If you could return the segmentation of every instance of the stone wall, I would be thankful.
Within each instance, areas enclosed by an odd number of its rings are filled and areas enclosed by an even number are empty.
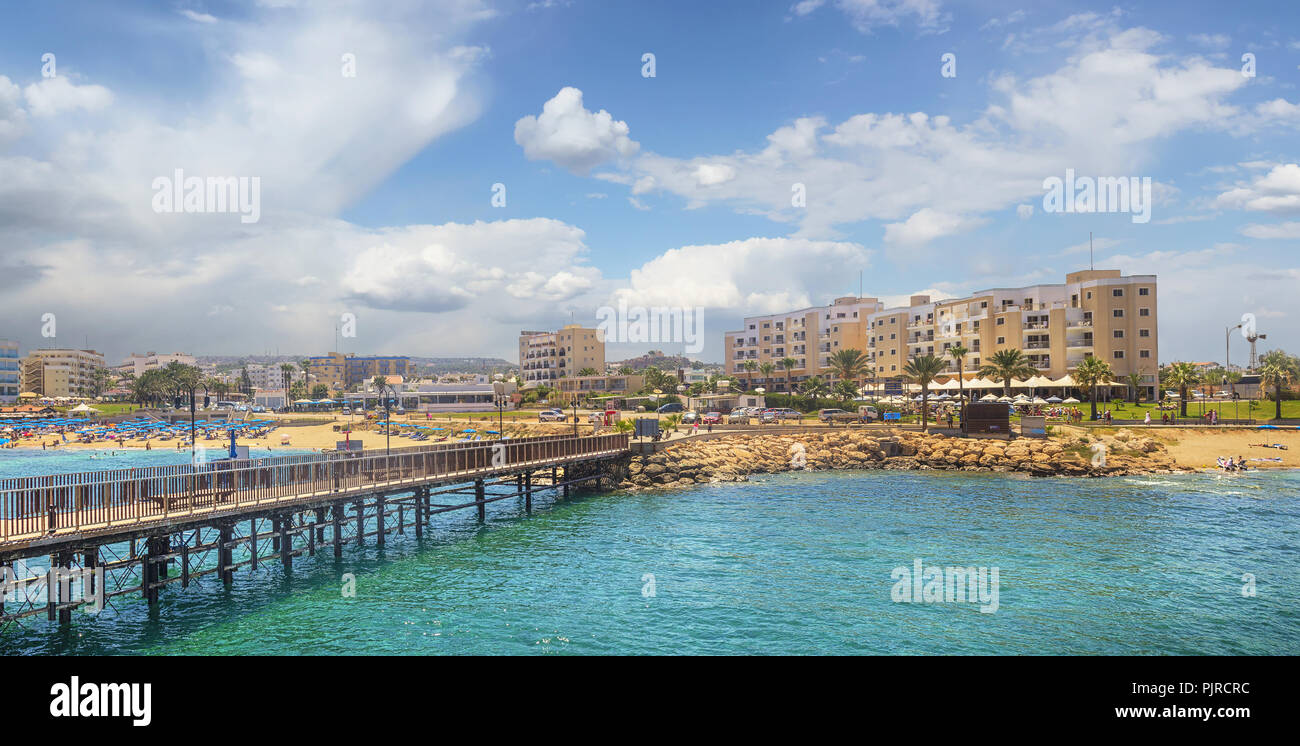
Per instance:
[[[753,474],[803,470],[853,469],[936,469],[987,472],[1019,472],[1037,476],[1117,476],[1139,474],[1165,474],[1183,471],[1159,442],[1124,430],[1112,436],[1039,439],[1022,438],[1009,441],[953,437],[909,431],[889,430],[862,431],[845,429],[790,434],[746,435],[697,442],[685,441],[655,454],[633,456],[611,467],[609,485],[628,490],[656,489],[704,483],[744,481]]]

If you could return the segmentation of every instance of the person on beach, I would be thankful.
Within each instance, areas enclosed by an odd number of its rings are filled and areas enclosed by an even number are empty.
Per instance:
[[[1150,425],[1152,421],[1151,418],[1150,411],[1147,411],[1145,415],[1144,422],[1145,425]]]

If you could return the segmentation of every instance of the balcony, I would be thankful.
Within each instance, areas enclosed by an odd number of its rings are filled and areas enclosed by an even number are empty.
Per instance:
[[[1024,345],[1024,348],[1028,350],[1043,349],[1050,349],[1050,343],[1046,342],[1035,342]]]

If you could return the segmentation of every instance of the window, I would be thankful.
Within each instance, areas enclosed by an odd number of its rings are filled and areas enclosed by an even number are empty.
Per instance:
[[[1005,317],[999,317],[996,321],[996,325],[1004,325],[1005,321]]]
[[[1124,318],[1124,313],[1123,309],[1113,309],[1113,318]]]
[[[1139,337],[1144,338],[1148,338],[1150,335],[1150,329],[1139,329]]]
[[[1115,350],[1113,355],[1115,359],[1124,359],[1124,351],[1120,350]]]
[[[1150,288],[1146,287],[1141,287],[1138,291],[1139,296],[1148,296],[1150,293]]]
[[[1139,317],[1150,317],[1150,308],[1139,308]]]
[[[1005,337],[997,337],[996,340],[996,344],[1000,345],[1005,343]]]
[[[1120,339],[1124,338],[1124,330],[1120,329],[1113,330],[1113,338]]]
[[[1085,297],[1085,299],[1090,300],[1092,299],[1092,293],[1091,291],[1087,291]]]
[[[1122,288],[1113,288],[1112,291],[1112,297],[1123,297],[1124,293]]]
[[[988,304],[987,305],[987,301],[983,301],[979,304],[981,309],[986,309]]]
[[[1150,350],[1141,350],[1139,353],[1140,358],[1146,359],[1150,359]]]

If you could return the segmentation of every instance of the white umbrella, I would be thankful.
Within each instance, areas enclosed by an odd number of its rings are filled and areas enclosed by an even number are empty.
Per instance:
[[[1076,404],[1081,403],[1079,400],[1073,397],[1066,398],[1062,403],[1069,404]]]
[[[1040,397],[1035,397],[1031,403],[1035,405],[1045,405],[1049,403],[1049,402],[1045,400]]]
[[[1045,400],[1050,403],[1061,403],[1062,399],[1056,396],[1052,396]]]
[[[1010,397],[1004,396],[997,399],[996,401],[1003,403],[1011,403],[1014,401]]]
[[[979,400],[989,402],[994,401],[998,401],[998,397],[991,393],[984,396]]]
[[[952,398],[949,394],[945,392],[937,396],[936,399],[943,400],[947,400],[951,398]]]

